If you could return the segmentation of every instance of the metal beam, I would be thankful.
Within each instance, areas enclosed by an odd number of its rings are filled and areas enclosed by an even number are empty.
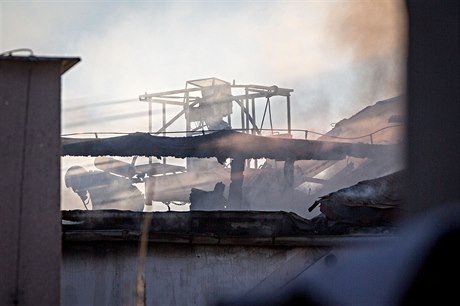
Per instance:
[[[229,158],[241,157],[246,159],[255,158],[268,158],[278,160],[340,160],[349,156],[361,158],[376,158],[390,154],[400,149],[399,145],[388,145],[334,142],[309,140],[274,137],[257,136],[229,130],[224,130],[200,136],[180,137],[167,137],[153,136],[146,133],[137,133],[115,137],[94,139],[62,138],[63,149],[61,154],[75,156],[97,156],[101,155],[122,156],[170,156],[179,158],[194,157],[204,158],[211,157],[217,157],[220,161]]]

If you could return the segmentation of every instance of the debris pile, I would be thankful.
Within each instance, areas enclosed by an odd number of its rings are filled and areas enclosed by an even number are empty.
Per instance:
[[[309,208],[310,211],[319,205],[321,212],[325,215],[327,219],[336,222],[346,223],[358,225],[377,225],[392,224],[401,218],[404,213],[402,206],[405,197],[406,179],[406,171],[402,170],[379,178],[363,181],[350,187],[344,188],[321,197]]]

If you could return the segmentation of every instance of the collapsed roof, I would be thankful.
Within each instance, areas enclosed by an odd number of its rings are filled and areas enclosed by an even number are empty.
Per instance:
[[[235,209],[267,211],[280,210],[294,212],[305,218],[312,218],[319,214],[319,210],[307,211],[318,198],[336,190],[350,186],[364,180],[372,179],[398,171],[404,167],[403,158],[403,149],[404,135],[400,121],[404,116],[404,97],[400,96],[379,102],[367,107],[354,115],[337,123],[331,131],[316,140],[310,140],[260,136],[228,130],[223,130],[204,135],[184,137],[153,136],[148,133],[135,133],[118,137],[90,139],[74,138],[62,138],[63,155],[76,156],[171,156],[181,158],[195,157],[200,158],[216,157],[221,164],[228,158],[236,160],[267,158],[265,164],[257,169],[244,169],[244,164],[240,164],[245,173],[239,177],[239,187],[240,199],[244,199],[244,205],[229,207]],[[220,180],[231,186],[230,179],[237,177],[227,169],[215,169],[213,179],[212,188],[218,181],[215,174],[220,173],[229,179]],[[190,187],[184,193],[174,192],[166,193],[173,201],[178,195],[181,200],[188,200]],[[158,176],[158,183],[165,179],[171,180],[171,176]],[[181,177],[191,173],[182,172]],[[222,209],[218,206],[209,209]],[[200,176],[206,175],[203,171]],[[166,185],[171,185],[169,180]]]

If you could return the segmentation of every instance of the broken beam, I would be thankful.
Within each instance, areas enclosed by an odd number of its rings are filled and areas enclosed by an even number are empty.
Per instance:
[[[386,155],[396,149],[398,145],[382,145],[374,144],[333,142],[297,139],[280,138],[252,135],[229,130],[224,130],[202,136],[176,137],[153,136],[147,133],[135,133],[118,137],[90,139],[62,138],[62,156],[100,156],[104,155],[115,156],[139,156],[174,157],[178,158],[195,157],[202,158],[217,157],[220,162],[224,162],[228,158],[241,158],[245,159],[256,158],[266,158],[280,160],[340,160],[350,156],[360,158],[373,158]]]

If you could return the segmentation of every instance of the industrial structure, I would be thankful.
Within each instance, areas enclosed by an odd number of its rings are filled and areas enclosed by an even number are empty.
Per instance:
[[[409,121],[407,200],[401,206],[409,213],[400,225],[408,226],[404,232],[364,232],[362,227],[326,228],[325,232],[318,229],[318,224],[288,212],[206,211],[151,213],[105,210],[59,211],[59,155],[86,152],[92,156],[119,154],[143,154],[143,149],[160,156],[170,151],[160,147],[131,146],[141,140],[150,139],[151,135],[134,135],[109,140],[61,139],[59,121],[60,76],[78,62],[78,58],[19,57],[0,54],[1,139],[2,167],[1,191],[4,198],[1,203],[1,226],[0,303],[4,305],[262,305],[290,306],[302,303],[310,305],[399,306],[429,304],[456,305],[456,278],[459,272],[457,243],[460,231],[458,146],[459,76],[459,3],[406,1],[409,20],[408,77]],[[308,141],[299,145],[308,152],[301,156],[312,158],[318,153],[351,153],[355,146],[326,143],[325,147],[317,148]],[[195,155],[201,142],[190,141],[180,154],[183,158]],[[232,149],[226,146],[219,157],[234,157]],[[169,138],[153,138],[157,145],[168,143]],[[325,199],[344,198],[342,191]],[[284,141],[279,144],[297,147],[298,143]],[[312,182],[325,183],[320,178],[310,175]],[[229,297],[228,303],[218,303],[220,297]],[[374,185],[374,180],[360,185]],[[255,153],[249,149],[244,154]]]
[[[161,305],[165,303],[199,305],[215,303],[217,297],[254,293],[281,285],[279,274],[287,281],[307,265],[318,264],[334,250],[343,246],[392,239],[397,212],[403,209],[399,197],[390,205],[386,204],[387,193],[373,199],[374,203],[354,201],[355,207],[342,206],[332,200],[337,197],[328,193],[368,179],[376,179],[405,168],[402,160],[404,104],[404,96],[383,100],[336,124],[330,132],[316,139],[297,138],[293,137],[290,114],[292,89],[257,85],[238,85],[215,78],[186,81],[185,89],[145,94],[139,97],[140,103],[149,103],[149,132],[102,138],[62,137],[62,152],[63,156],[92,156],[97,171],[85,171],[76,165],[67,170],[64,183],[81,197],[86,209],[63,211],[64,228],[64,305],[135,303]],[[148,206],[154,202],[171,203],[190,203],[190,211],[145,212],[141,200]],[[153,109],[160,105],[162,127],[153,131]],[[285,110],[281,128],[273,125],[272,115],[280,108]],[[149,157],[147,164],[137,164],[140,156]],[[118,250],[121,242],[124,251],[111,253],[110,249]],[[309,215],[308,208],[313,209],[318,204],[319,209]],[[181,166],[173,163],[178,159],[184,161]],[[173,127],[182,126],[183,130],[169,130]],[[104,256],[98,257],[104,244]],[[121,158],[131,158],[131,162],[122,161]],[[269,129],[262,128],[268,121]],[[107,281],[115,286],[106,287]],[[145,195],[139,198],[140,189]],[[92,293],[83,297],[82,292]],[[222,260],[229,264],[217,264]],[[85,279],[83,285],[77,279]]]
[[[187,136],[192,136],[205,130],[210,131],[237,128],[240,132],[261,135],[264,123],[270,124],[273,133],[271,106],[271,97],[281,97],[286,109],[286,119],[285,124],[282,128],[286,131],[287,135],[291,135],[291,107],[290,96],[294,89],[280,88],[276,85],[270,86],[253,85],[249,84],[244,85],[232,83],[214,77],[187,81],[184,89],[140,95],[139,100],[150,103],[150,111],[153,103],[162,104],[162,111],[163,125],[155,134],[166,133],[168,127],[183,116],[185,117],[185,132]],[[168,122],[166,118],[167,106],[179,106],[179,111]],[[232,115],[234,110],[235,103],[240,114],[240,127],[236,124],[232,124]],[[257,114],[255,105],[261,102],[265,103],[263,115]],[[151,110],[149,116],[149,132],[153,133],[151,126]],[[257,121],[258,116],[262,117],[258,125]],[[280,112],[279,106],[276,112]]]
[[[274,86],[238,85],[212,78],[187,82],[185,89],[141,95],[139,101],[149,103],[149,133],[138,133],[106,138],[62,138],[63,156],[92,156],[97,171],[82,172],[73,166],[66,174],[66,184],[88,201],[91,194],[98,198],[90,210],[63,210],[64,248],[63,292],[64,305],[101,304],[121,304],[160,305],[167,304],[212,305],[221,298],[239,294],[255,293],[282,285],[280,281],[288,281],[307,265],[320,264],[335,248],[374,241],[388,241],[392,239],[394,218],[379,218],[389,212],[374,207],[352,223],[345,219],[328,220],[329,215],[309,219],[302,215],[318,197],[345,185],[400,170],[403,165],[399,160],[403,141],[400,122],[393,122],[396,115],[402,116],[401,109],[405,97],[398,97],[378,102],[337,125],[331,132],[317,140],[293,137],[290,119],[290,95],[294,90]],[[131,188],[144,185],[146,206],[157,200],[166,204],[177,201],[190,202],[190,211],[146,212],[138,205],[138,193]],[[271,122],[272,100],[280,97],[287,115],[284,126],[278,130],[271,123],[269,129],[263,129],[264,123]],[[156,102],[162,109],[162,128],[153,131],[151,114]],[[351,137],[352,130],[364,120],[374,121],[361,137]],[[184,125],[183,135],[168,130],[176,121]],[[177,114],[167,121],[168,108],[176,108]],[[137,165],[140,156],[150,157],[147,164]],[[183,166],[171,164],[173,158],[186,160]],[[120,161],[120,157],[132,158],[132,163]],[[256,104],[260,97],[264,103],[258,108]],[[328,172],[329,176],[318,176]]]
[[[268,201],[266,209],[258,204],[260,200],[254,197],[254,192],[264,188],[273,189],[273,185],[260,186],[265,176],[282,171],[281,181],[273,184],[282,185],[282,195],[296,198],[295,202],[306,201],[307,194],[295,189],[307,181],[322,185],[332,180],[335,174],[326,180],[312,177],[335,166],[341,173],[354,170],[349,161],[350,157],[387,166],[387,168],[366,176],[362,174],[350,183],[355,183],[359,180],[374,178],[400,169],[402,165],[393,160],[400,152],[403,140],[399,138],[401,123],[391,121],[395,115],[401,116],[401,106],[404,101],[403,97],[383,101],[373,107],[379,109],[381,119],[376,119],[369,132],[360,138],[346,137],[333,133],[340,128],[343,134],[353,120],[344,124],[340,124],[328,135],[324,135],[318,140],[296,139],[292,136],[290,96],[293,90],[276,86],[238,85],[214,78],[187,81],[184,89],[140,95],[140,101],[149,103],[149,133],[138,133],[108,138],[63,138],[63,154],[73,156],[95,156],[95,168],[118,180],[120,175],[134,184],[143,184],[145,192],[145,205],[151,205],[153,201],[165,203],[191,203],[190,210],[274,210]],[[71,187],[67,182],[86,179],[89,183],[84,184],[89,193],[96,188],[99,197],[104,196],[100,191],[103,186],[113,184],[105,180],[97,182],[96,175],[102,179],[103,173],[88,173],[71,167],[66,175],[66,186]],[[154,132],[152,128],[152,109],[154,104],[161,104],[163,126]],[[273,127],[272,109],[279,115],[279,108],[284,108],[286,117],[281,127]],[[185,126],[180,137],[176,131],[169,131],[168,127],[178,122]],[[186,161],[182,166],[168,163],[167,157],[181,158]],[[140,165],[135,164],[139,156],[149,156],[149,163]],[[132,157],[132,163],[117,160],[110,156]],[[142,207],[126,205],[128,210],[142,211]],[[80,194],[83,202],[87,201],[86,190]],[[280,205],[278,209],[290,211],[292,207]],[[309,196],[313,198],[325,194],[312,193],[310,188]],[[114,192],[107,188],[106,198],[112,197]],[[340,166],[336,162],[346,159],[347,163]],[[206,201],[206,196],[214,197],[214,201]],[[374,116],[370,109],[364,116]],[[173,116],[167,107],[177,111]],[[270,129],[262,128],[269,121]],[[162,158],[154,163],[152,157]],[[220,196],[221,200],[216,202],[215,196]],[[264,102],[257,108],[258,100]],[[276,106],[271,105],[276,97]],[[111,208],[124,209],[116,205]],[[311,164],[301,163],[310,160]],[[172,118],[168,121],[167,114]]]

